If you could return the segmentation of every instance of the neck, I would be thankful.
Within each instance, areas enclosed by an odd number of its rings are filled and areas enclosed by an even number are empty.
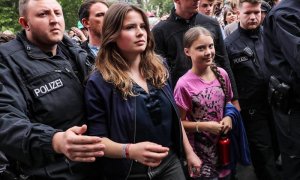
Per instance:
[[[128,71],[139,71],[139,67],[141,58],[139,54],[138,56],[127,57],[126,59],[130,70]]]
[[[186,20],[189,20],[195,13],[181,11],[178,7],[175,11],[176,14],[182,18]]]
[[[26,34],[26,36],[28,40],[29,41],[37,47],[41,49],[44,52],[51,52],[53,56],[56,55],[57,51],[57,43],[52,45],[39,43],[39,42],[34,39],[30,34]]]
[[[191,71],[195,74],[200,77],[205,77],[211,75],[211,73],[213,73],[210,67],[208,65],[207,67],[201,68],[196,67],[192,67]]]
[[[100,47],[101,45],[101,37],[91,32],[90,34],[89,32],[89,43],[90,45]]]
[[[40,48],[43,52],[51,52],[53,56],[57,54],[57,45],[55,45],[51,47],[44,47],[41,45],[34,44],[36,45],[36,46]]]

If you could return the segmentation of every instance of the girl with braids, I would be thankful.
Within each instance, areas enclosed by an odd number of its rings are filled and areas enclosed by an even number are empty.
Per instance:
[[[183,156],[187,157],[188,166],[200,172],[201,161],[194,152],[188,140],[184,129],[181,123],[171,88],[168,82],[168,72],[161,58],[154,53],[154,41],[149,28],[148,20],[144,12],[133,5],[118,3],[111,6],[106,13],[104,17],[103,28],[102,45],[96,60],[96,70],[90,77],[87,83],[85,93],[88,122],[88,133],[92,135],[103,137],[101,143],[105,144],[104,157],[98,160],[101,166],[98,170],[103,170],[107,179],[117,180],[120,179],[136,179],[140,180],[155,179],[163,180],[170,179],[186,180],[180,161]]]
[[[217,143],[221,133],[227,133],[232,127],[232,122],[230,117],[223,117],[225,105],[231,101],[232,96],[232,92],[229,78],[225,70],[216,66],[213,62],[215,56],[215,52],[213,40],[211,33],[205,28],[197,26],[190,29],[184,34],[184,52],[192,62],[192,68],[180,78],[176,85],[174,93],[175,100],[180,112],[180,116],[184,127],[187,133],[190,142],[194,150],[203,162],[199,179],[211,180],[220,179],[229,177],[230,171],[228,170],[220,170],[218,166],[218,160]]]

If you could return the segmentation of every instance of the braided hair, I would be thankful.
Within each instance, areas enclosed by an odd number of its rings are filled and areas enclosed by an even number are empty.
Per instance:
[[[226,104],[229,100],[230,101],[228,93],[228,88],[227,90],[225,81],[224,77],[221,74],[219,70],[215,64],[212,64],[210,67],[216,77],[220,83],[225,96],[225,102]]]

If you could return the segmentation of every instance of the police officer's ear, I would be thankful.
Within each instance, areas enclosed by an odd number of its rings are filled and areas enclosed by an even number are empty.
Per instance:
[[[22,27],[22,28],[26,30],[26,31],[29,30],[29,26],[27,21],[25,17],[21,16],[19,19],[19,23]]]

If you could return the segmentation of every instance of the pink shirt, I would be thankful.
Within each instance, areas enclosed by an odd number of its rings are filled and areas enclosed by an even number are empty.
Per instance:
[[[217,78],[209,82],[204,80],[190,70],[180,78],[177,83],[174,92],[174,97],[177,105],[183,109],[187,111],[187,120],[195,122],[196,121],[202,122],[209,121],[221,121],[223,117],[225,102],[225,96],[220,83]],[[194,150],[203,162],[203,166],[201,170],[201,175],[204,177],[218,177],[219,173],[217,170],[217,164],[218,160],[217,151],[216,147],[219,136],[206,132],[202,132],[198,133],[187,133],[190,142]],[[221,68],[218,68],[225,81],[229,99],[232,99],[233,95],[229,78],[225,70]]]

